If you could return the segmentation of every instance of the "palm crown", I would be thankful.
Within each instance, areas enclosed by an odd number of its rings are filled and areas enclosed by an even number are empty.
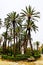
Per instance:
[[[25,26],[23,27],[29,29],[29,27],[32,31],[32,29],[36,32],[37,29],[38,31],[38,27],[34,24],[36,23],[33,22],[38,21],[36,18],[40,18],[39,13],[40,15],[40,12],[36,12],[36,11],[33,7],[33,10],[29,4],[29,7],[26,6],[26,10],[23,10],[23,8],[21,13],[22,15],[21,16],[23,20],[23,18],[26,19],[26,24],[22,25]],[[29,20],[30,17],[30,22]]]
[[[40,18],[39,13],[40,15],[40,12],[36,12],[36,11],[33,7],[33,10],[29,4],[29,7],[26,6],[26,10],[23,10],[23,8],[21,13],[23,18],[24,17],[29,17],[33,20],[38,21],[34,18]]]

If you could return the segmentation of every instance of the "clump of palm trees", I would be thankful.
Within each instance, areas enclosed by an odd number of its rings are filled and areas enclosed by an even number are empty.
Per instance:
[[[4,21],[4,26],[6,29],[5,33],[4,31],[2,35],[4,37],[3,41],[4,39],[3,44],[3,50],[6,54],[6,51],[5,51],[7,47],[7,41],[8,43],[8,47],[9,49],[9,44],[12,45],[11,48],[13,46],[14,57],[16,53],[17,44],[20,52],[22,50],[20,50],[23,45],[24,49],[24,52],[26,52],[27,45],[30,44],[31,49],[33,52],[33,49],[31,39],[31,32],[33,29],[35,33],[38,29],[38,28],[35,23],[35,21],[39,21],[36,19],[40,18],[39,13],[40,15],[40,12],[36,12],[36,10],[29,5],[29,7],[26,6],[25,10],[22,9],[21,13],[19,14],[18,14],[15,12],[14,11],[8,14],[7,15],[7,16]],[[2,24],[2,22],[0,18],[0,27]],[[29,41],[29,42],[28,43],[28,41]],[[37,43],[38,43],[38,42],[37,41]],[[19,44],[19,45],[18,46],[18,44]],[[37,48],[38,50],[38,47]]]

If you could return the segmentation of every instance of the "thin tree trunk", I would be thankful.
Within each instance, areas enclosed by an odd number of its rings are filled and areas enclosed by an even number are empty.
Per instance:
[[[14,41],[14,45],[13,49],[14,55],[15,57],[15,21],[13,21],[13,31],[14,37],[13,35]]]
[[[17,42],[17,32],[16,34],[16,44]]]
[[[37,46],[37,51],[38,49],[38,44]]]
[[[32,42],[31,44],[31,39],[30,28],[29,29],[28,34],[30,46],[31,46],[31,50],[33,51]]]
[[[20,45],[21,41],[20,36],[20,32],[19,35],[19,52],[20,50]]]
[[[8,28],[6,28],[6,45],[7,43],[7,36]]]
[[[9,48],[9,39],[8,41],[8,50]]]
[[[27,27],[28,33],[29,41],[31,48],[31,49],[33,52],[33,48],[31,42],[31,34],[30,30],[32,29],[28,28]],[[32,17],[28,17],[28,22],[29,20],[28,24],[28,26],[31,18]]]
[[[3,53],[6,54],[6,39],[4,39],[3,46]]]

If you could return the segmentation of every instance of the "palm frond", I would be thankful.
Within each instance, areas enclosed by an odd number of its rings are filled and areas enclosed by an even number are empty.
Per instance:
[[[40,12],[37,12],[33,13],[33,15],[37,15],[41,13]]]
[[[35,15],[32,17],[40,18],[40,16],[36,15]]]
[[[26,14],[28,13],[26,11],[22,9],[22,11]]]
[[[29,12],[28,8],[27,7],[26,5],[26,11]]]
[[[34,18],[31,19],[35,22],[36,20],[38,23],[38,20]]]
[[[29,4],[29,13],[31,13],[31,6]]]

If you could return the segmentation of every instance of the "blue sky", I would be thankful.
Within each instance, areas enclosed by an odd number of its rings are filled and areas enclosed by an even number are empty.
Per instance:
[[[39,30],[40,31],[35,34],[33,31],[32,34],[33,41],[37,41],[37,40],[41,42],[42,44],[43,42],[43,0],[0,0],[0,17],[3,21],[6,16],[6,14],[10,13],[8,12],[16,11],[18,13],[22,12],[21,11],[21,9],[25,9],[25,6],[29,6],[30,4],[34,9],[35,7],[36,11],[39,11],[40,13],[40,17],[39,22],[36,23],[39,28],[38,27]],[[0,34],[1,33],[6,30],[3,28],[0,30]]]

